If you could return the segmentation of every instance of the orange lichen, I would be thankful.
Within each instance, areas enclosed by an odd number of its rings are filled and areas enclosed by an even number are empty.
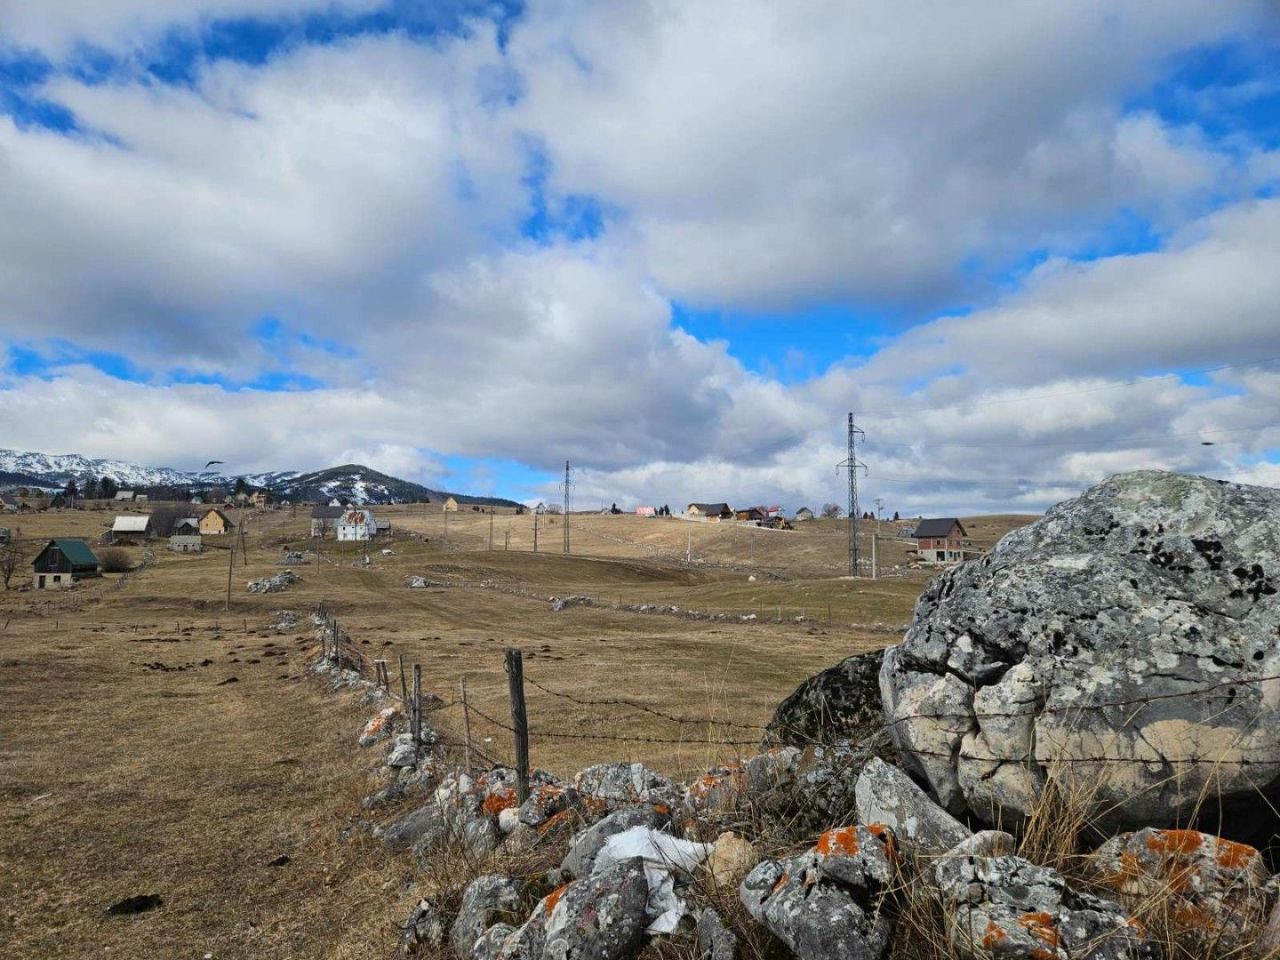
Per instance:
[[[1257,849],[1249,845],[1220,838],[1216,838],[1216,858],[1219,865],[1225,869],[1234,870],[1240,870],[1246,868],[1258,855]]]
[[[1146,939],[1148,933],[1148,929],[1145,923],[1136,917],[1130,917],[1127,921],[1127,925],[1134,929],[1140,938]]]
[[[571,884],[567,883],[560,886],[547,895],[544,901],[546,915],[550,915],[570,885]]]
[[[1188,856],[1196,852],[1201,846],[1203,835],[1194,830],[1176,829],[1154,831],[1146,840],[1147,846],[1152,852],[1166,854],[1177,854]]]
[[[857,854],[859,849],[859,842],[856,827],[845,827],[829,830],[821,835],[814,849],[816,853],[823,856],[838,855],[852,856]]]
[[[1053,916],[1045,911],[1025,913],[1019,917],[1018,924],[1034,936],[1055,949],[1059,943],[1059,936]]]
[[[1211,931],[1216,928],[1216,921],[1212,913],[1188,901],[1180,899],[1173,905],[1172,916],[1174,923],[1181,927],[1201,929]]]
[[[775,893],[779,890],[789,881],[790,877],[789,873],[784,872],[771,889],[771,894]]]
[[[670,806],[664,803],[655,803],[652,808],[657,814],[664,816],[670,816]]]
[[[550,832],[558,827],[567,823],[574,816],[573,811],[569,810],[563,810],[545,819],[546,820],[536,828],[540,834],[545,834]]]
[[[993,921],[989,921],[982,942],[983,947],[989,951],[993,949],[1001,941],[1007,939],[1007,934],[1005,930],[999,926]]]
[[[482,809],[487,815],[495,817],[504,810],[518,805],[518,798],[514,789],[498,787],[488,794],[482,804]]]

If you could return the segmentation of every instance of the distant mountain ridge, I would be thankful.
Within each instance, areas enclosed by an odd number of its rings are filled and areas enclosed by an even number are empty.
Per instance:
[[[87,457],[77,454],[56,455],[0,449],[0,488],[20,486],[61,489],[72,479],[82,483],[90,478],[110,477],[123,489],[148,490],[174,487],[204,490],[214,486],[233,487],[236,477],[219,474],[143,466],[119,460]],[[337,498],[360,504],[380,504],[429,500],[437,502],[452,495],[459,503],[517,507],[516,501],[501,498],[483,497],[441,491],[388,475],[359,464],[345,464],[313,472],[281,471],[242,475],[248,484],[294,502],[313,502]]]

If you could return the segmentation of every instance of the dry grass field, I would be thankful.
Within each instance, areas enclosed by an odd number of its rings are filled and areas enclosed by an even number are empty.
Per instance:
[[[883,525],[881,581],[844,580],[845,527],[819,520],[792,532],[627,516],[572,516],[572,556],[561,555],[562,518],[539,519],[540,553],[532,554],[533,516],[502,516],[490,517],[465,511],[451,516],[398,506],[375,511],[394,525],[391,539],[370,547],[323,541],[321,556],[294,568],[304,581],[284,593],[249,595],[245,581],[277,572],[283,548],[308,546],[306,510],[246,513],[247,565],[237,556],[226,610],[229,551],[217,541],[203,555],[177,556],[153,544],[155,560],[121,585],[115,575],[68,592],[0,591],[0,957],[96,957],[335,958],[385,956],[415,893],[408,863],[386,856],[357,824],[373,758],[355,750],[355,733],[367,710],[306,678],[303,661],[317,652],[307,614],[323,601],[368,656],[379,656],[422,663],[425,689],[453,702],[463,677],[473,704],[500,720],[507,714],[503,648],[521,647],[528,679],[581,700],[629,698],[665,712],[744,724],[674,723],[632,708],[586,705],[528,687],[533,763],[564,775],[598,760],[634,759],[679,775],[748,750],[778,701],[807,676],[851,653],[893,643],[930,573],[905,568],[906,547]],[[30,555],[54,535],[98,539],[110,513],[53,512],[6,520],[20,531]],[[620,610],[635,603],[673,604],[684,610],[757,615],[754,622],[712,621]],[[985,517],[967,523],[975,542],[988,546],[1027,517]],[[511,755],[506,732],[473,715],[473,737],[484,750],[502,759]],[[128,895],[163,896],[163,907],[133,916],[107,917],[105,908]],[[549,596],[590,595],[598,604],[552,612]],[[433,717],[454,738],[461,732],[460,711],[452,706]],[[298,628],[277,633],[269,624],[285,608],[302,614]],[[433,582],[426,590],[405,587],[411,574]]]

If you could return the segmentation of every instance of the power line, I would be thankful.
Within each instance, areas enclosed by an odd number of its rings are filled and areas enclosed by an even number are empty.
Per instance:
[[[856,577],[858,573],[859,561],[859,552],[857,532],[860,511],[858,503],[857,474],[858,469],[862,469],[866,474],[868,468],[856,458],[856,441],[860,435],[865,443],[866,435],[855,423],[853,412],[849,412],[847,430],[847,459],[836,465],[837,473],[842,469],[848,469],[848,504],[847,511],[849,576]]]

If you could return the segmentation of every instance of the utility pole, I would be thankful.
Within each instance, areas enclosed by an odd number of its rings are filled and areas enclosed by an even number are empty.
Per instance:
[[[848,415],[847,438],[848,458],[837,465],[837,474],[842,469],[848,470],[848,506],[847,511],[849,576],[857,577],[859,567],[858,528],[859,514],[857,480],[857,472],[860,468],[866,474],[867,466],[856,458],[856,441],[859,436],[865,441],[865,433],[855,424],[853,411]]]
[[[489,550],[491,551],[495,548],[493,547],[494,531],[494,509],[490,508],[489,541]]]
[[[877,497],[874,501],[876,508],[876,517],[877,523],[882,522],[883,507],[884,499]]]
[[[533,512],[534,527],[533,525],[533,552],[538,553],[538,535],[539,511],[536,506]]]
[[[691,537],[692,527],[688,525],[687,532],[686,564],[691,564]],[[687,521],[687,523],[691,523],[693,521]]]
[[[563,543],[562,552],[566,555],[570,553],[570,521],[572,473],[569,461],[565,462],[565,478],[562,485],[564,494],[563,513]]]

